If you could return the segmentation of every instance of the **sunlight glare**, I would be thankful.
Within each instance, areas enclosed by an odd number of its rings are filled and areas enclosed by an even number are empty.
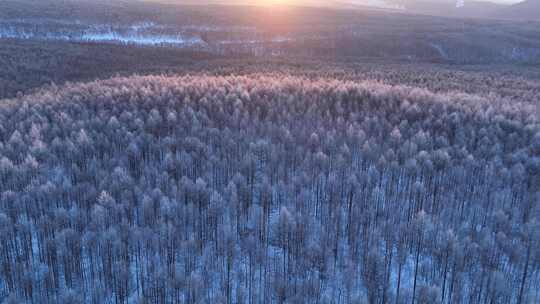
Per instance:
[[[271,6],[288,5],[292,4],[295,1],[291,0],[259,0],[255,2],[259,2],[261,4]]]

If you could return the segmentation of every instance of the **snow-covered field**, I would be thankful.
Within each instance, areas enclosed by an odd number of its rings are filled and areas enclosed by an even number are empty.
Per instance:
[[[57,40],[81,42],[102,42],[139,45],[171,45],[177,47],[188,47],[204,45],[205,43],[199,35],[184,33],[181,29],[177,30],[154,24],[150,22],[145,22],[127,26],[84,25],[79,23],[67,24],[49,23],[43,24],[17,21],[12,23],[8,22],[0,22],[0,38],[32,39],[47,40]]]
[[[251,54],[255,56],[276,55],[326,55],[365,56],[399,57],[414,60],[419,58],[457,62],[526,62],[538,60],[540,51],[533,46],[520,44],[514,41],[503,41],[492,48],[487,49],[473,45],[464,45],[461,41],[462,37],[435,36],[423,38],[413,35],[408,39],[386,33],[384,37],[372,36],[373,29],[361,27],[356,24],[343,25],[332,31],[320,31],[316,29],[302,28],[275,32],[252,26],[229,25],[201,24],[161,24],[150,21],[144,21],[128,24],[92,24],[74,20],[29,19],[0,20],[0,39],[12,39],[66,41],[94,43],[104,43],[139,46],[164,46],[178,48],[195,49],[220,54]],[[387,41],[397,39],[398,48]],[[377,46],[377,52],[372,51]]]
[[[102,42],[116,42],[125,44],[148,45],[163,45],[190,46],[204,44],[204,41],[198,37],[191,37],[160,35],[150,35],[146,36],[138,35],[129,35],[112,32],[106,33],[86,33],[79,37],[78,38],[83,41]]]

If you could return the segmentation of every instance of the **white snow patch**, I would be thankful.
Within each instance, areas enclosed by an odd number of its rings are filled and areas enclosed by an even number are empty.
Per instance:
[[[430,46],[436,50],[439,54],[439,55],[445,59],[449,59],[449,58],[448,54],[440,44],[433,43],[429,43]]]
[[[121,34],[114,32],[107,32],[105,33],[85,33],[79,38],[83,41],[96,42],[116,42],[124,44],[149,45],[165,45],[163,44],[176,45],[191,46],[205,43],[198,37],[185,37],[179,36],[157,35],[137,35]]]

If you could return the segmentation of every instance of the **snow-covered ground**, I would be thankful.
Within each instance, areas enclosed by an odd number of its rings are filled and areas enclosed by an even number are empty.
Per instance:
[[[269,43],[282,43],[292,41],[294,38],[283,36],[261,38],[261,33],[254,27],[228,26],[222,27],[210,25],[185,25],[181,26],[161,25],[149,21],[128,25],[84,24],[80,22],[55,22],[48,20],[18,20],[0,20],[0,38],[46,40],[56,40],[80,42],[92,42],[126,44],[132,45],[167,46],[189,48],[193,47],[204,48],[209,48],[207,39],[203,38],[208,34],[213,34],[211,43],[215,45],[237,44],[244,45],[249,45]]]
[[[198,45],[203,45],[204,41],[199,37],[186,37],[179,35],[175,36],[165,35],[144,35],[124,34],[115,32],[97,33],[90,32],[72,35],[52,34],[51,33],[43,34],[28,32],[17,32],[6,30],[2,30],[0,33],[0,38],[25,39],[54,40],[59,40],[81,42],[105,42],[125,44],[144,45],[173,45],[177,47],[188,47]]]
[[[429,45],[436,50],[441,57],[445,59],[449,59],[448,53],[446,51],[443,47],[442,45],[435,43],[430,43]]]
[[[87,25],[73,24],[73,28],[53,25],[41,27],[36,24],[19,22],[14,24],[4,23],[0,23],[0,38],[32,39],[45,40],[59,40],[81,42],[103,42],[124,44],[145,45],[173,45],[177,47],[189,47],[197,45],[203,45],[204,41],[198,36],[191,34],[190,35],[172,30],[166,30],[162,27],[150,22],[140,23],[124,27],[108,27],[100,25]]]
[[[204,41],[199,37],[184,37],[180,35],[176,36],[162,35],[140,35],[122,34],[114,32],[108,32],[106,33],[85,33],[81,36],[76,38],[75,40],[79,39],[83,41],[94,42],[116,42],[124,44],[149,45],[160,45],[191,46],[204,44]]]
[[[530,58],[535,58],[540,57],[540,49],[535,48],[517,47],[513,47],[511,51],[506,55],[512,59],[518,61],[526,61],[532,59]]]

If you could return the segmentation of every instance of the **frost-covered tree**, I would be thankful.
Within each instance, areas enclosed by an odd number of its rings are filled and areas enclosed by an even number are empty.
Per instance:
[[[538,224],[540,220],[538,158],[540,126],[538,108],[523,100],[452,93],[434,93],[424,89],[318,78],[255,74],[249,76],[130,77],[52,88],[1,102],[0,113],[0,300],[7,303],[314,303],[534,303],[540,300],[535,290],[540,283]]]

